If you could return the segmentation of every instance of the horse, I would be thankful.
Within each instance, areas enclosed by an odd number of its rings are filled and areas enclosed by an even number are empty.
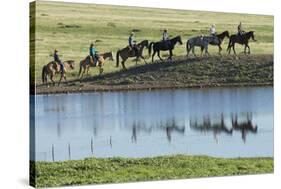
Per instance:
[[[225,31],[219,34],[216,34],[216,36],[219,40],[219,43],[214,43],[218,41],[212,41],[208,44],[212,45],[220,47],[219,48],[219,52],[220,56],[221,54],[222,49],[221,44],[226,36],[227,38],[231,37],[229,36],[229,32],[227,31]],[[203,51],[202,49],[200,50]],[[202,48],[204,47],[200,47]]]
[[[160,51],[165,51],[169,50],[169,55],[168,60],[171,60],[173,55],[173,52],[172,52],[176,44],[179,43],[181,45],[183,44],[181,38],[181,36],[177,36],[171,39],[167,42],[168,41],[151,42],[149,45],[149,58],[151,54],[152,46],[153,46],[152,62],[154,61],[154,57],[157,51],[157,55],[162,62],[163,60],[160,56]]]
[[[116,56],[116,67],[120,66],[119,65],[119,56],[120,56],[122,60],[121,63],[124,70],[126,70],[125,63],[126,60],[131,57],[136,57],[136,63],[137,65],[138,58],[141,57],[144,61],[146,63],[145,59],[142,54],[143,54],[143,49],[145,48],[143,47],[148,48],[149,43],[148,40],[144,40],[137,44],[138,51],[138,55],[136,55],[132,49],[128,46],[122,49],[117,51]]]
[[[256,41],[254,34],[254,31],[251,31],[247,32],[243,34],[241,35],[243,36],[236,35],[238,34],[231,35],[229,39],[229,43],[227,49],[229,55],[231,51],[231,47],[232,48],[235,55],[236,55],[235,47],[235,43],[242,44],[240,45],[245,45],[244,52],[246,55],[246,48],[248,48],[248,54],[250,54],[250,48],[248,44],[250,39],[253,39],[251,40]]]
[[[205,55],[207,54],[209,57],[210,55],[208,51],[208,45],[212,43],[212,44],[216,44],[219,45],[221,43],[219,38],[214,36],[206,36],[202,37],[200,36],[196,36],[198,37],[193,37],[187,40],[186,44],[187,56],[187,58],[191,49],[193,54],[196,58],[197,57],[194,51],[195,46],[197,46],[201,47],[201,58],[202,56],[203,51],[205,48]]]
[[[80,67],[78,76],[81,80],[83,76],[86,71],[87,76],[88,75],[89,69],[90,67],[94,67],[98,66],[99,68],[99,74],[101,75],[103,73],[103,69],[102,66],[103,66],[106,59],[108,59],[112,61],[114,60],[113,57],[113,53],[111,52],[105,52],[107,53],[99,54],[99,57],[97,61],[97,65],[95,64],[91,56],[89,55],[84,59],[80,61]],[[83,73],[82,71],[83,68]]]
[[[64,70],[65,71],[61,72],[61,67],[59,63],[55,61],[52,61],[47,64],[43,66],[42,71],[42,84],[47,83],[47,79],[48,75],[50,79],[52,82],[54,86],[55,84],[55,80],[54,82],[53,78],[55,75],[60,73],[61,75],[60,79],[58,83],[58,87],[60,84],[63,77],[66,82],[66,76],[65,74],[69,68],[70,69],[72,70],[74,69],[75,61],[73,60],[66,60],[68,61],[63,61],[62,63],[64,66]]]

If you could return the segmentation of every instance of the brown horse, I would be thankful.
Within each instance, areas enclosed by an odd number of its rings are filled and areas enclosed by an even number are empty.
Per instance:
[[[107,53],[99,54],[99,57],[97,61],[97,65],[96,66],[93,60],[89,55],[84,59],[80,61],[80,67],[78,76],[81,80],[86,71],[87,76],[88,74],[90,66],[91,67],[99,67],[99,74],[101,74],[103,73],[103,69],[102,66],[103,66],[106,59],[108,59],[112,61],[114,60],[113,57],[113,53],[111,52],[105,52]],[[83,68],[83,72],[82,70]]]
[[[122,49],[117,51],[116,58],[116,67],[120,66],[119,65],[119,56],[121,57],[122,61],[121,61],[123,69],[126,69],[125,65],[125,61],[129,58],[132,57],[136,57],[136,65],[139,57],[143,59],[146,64],[145,57],[144,59],[143,54],[142,56],[144,47],[148,48],[149,44],[148,40],[143,40],[143,41],[137,44],[138,53],[138,57],[134,51],[128,46]]]
[[[73,70],[74,68],[75,63],[74,60],[68,60],[61,63],[64,65],[64,70],[65,71],[61,72],[61,67],[58,62],[52,61],[48,63],[49,64],[43,66],[42,71],[42,80],[43,84],[46,83],[47,83],[47,79],[48,75],[50,79],[52,82],[54,86],[55,84],[55,80],[54,82],[53,78],[56,74],[60,74],[61,75],[60,79],[58,83],[58,87],[63,77],[64,78],[66,82],[66,77],[65,73],[70,69]]]
[[[244,50],[244,54],[246,54],[246,50],[248,47],[248,54],[250,54],[249,40],[252,39],[254,41],[258,41],[255,39],[254,32],[255,31],[249,31],[251,32],[247,32],[243,34],[241,35],[243,36],[236,35],[238,34],[231,35],[229,39],[229,43],[227,49],[229,55],[231,51],[231,47],[233,51],[236,56],[235,45],[236,43],[241,45],[245,45]]]

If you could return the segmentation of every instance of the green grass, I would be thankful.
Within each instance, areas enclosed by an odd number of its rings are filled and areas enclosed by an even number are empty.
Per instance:
[[[215,22],[218,33],[228,29],[232,35],[236,32],[237,25],[241,20],[246,31],[254,30],[258,41],[250,44],[253,54],[273,54],[273,16],[221,13],[212,12],[192,11],[161,9],[100,5],[36,1],[36,11],[32,10],[36,15],[36,24],[32,23],[31,26],[36,28],[35,37],[31,37],[31,45],[35,45],[36,49],[34,53],[35,57],[30,58],[35,60],[35,78],[36,82],[40,83],[40,77],[42,66],[53,59],[51,55],[56,47],[63,60],[72,59],[78,62],[88,55],[88,48],[90,43],[99,40],[96,44],[99,51],[104,52],[111,51],[115,52],[119,49],[125,47],[127,43],[128,34],[134,29],[140,30],[136,34],[136,39],[139,41],[146,39],[150,41],[157,41],[161,39],[161,33],[163,28],[167,28],[171,36],[181,35],[184,43],[190,37],[202,34],[208,34],[208,30],[211,24]],[[104,68],[106,73],[117,71],[122,68],[115,68],[115,63],[111,62],[107,62]],[[176,56],[181,56],[186,54],[185,49],[185,44],[181,46],[177,46],[174,52]],[[76,69],[67,74],[69,79],[77,79],[78,65]],[[210,47],[210,54],[218,53],[217,47]],[[90,75],[97,75],[98,69],[92,69]],[[134,66],[134,64],[131,60],[125,63],[129,67]],[[242,46],[237,45],[237,52],[242,51]],[[225,52],[227,40],[225,40],[223,46]]]
[[[90,76],[82,80],[82,84],[77,80],[68,81],[60,86],[53,86],[49,87],[40,85],[37,85],[36,89],[36,93],[59,93],[72,92],[95,91],[131,90],[142,90],[155,89],[174,88],[207,87],[211,87],[248,86],[260,86],[273,85],[273,55],[248,55],[246,56],[241,56],[238,60],[231,56],[219,57],[213,57],[201,60],[191,59],[187,62],[185,58],[178,57],[176,61],[169,63],[169,62],[149,64],[144,64],[129,68],[128,70],[109,73],[99,76]]]
[[[202,177],[218,176],[239,175],[252,174],[273,173],[273,158],[236,158],[232,159],[222,158],[216,158],[204,156],[195,156],[177,155],[175,156],[166,156],[150,158],[91,158],[83,160],[76,160],[50,163],[46,162],[31,162],[31,174],[35,176],[31,178],[31,183],[37,187],[46,187],[68,185],[96,184],[107,183],[115,183],[153,180],[174,179],[180,179]]]

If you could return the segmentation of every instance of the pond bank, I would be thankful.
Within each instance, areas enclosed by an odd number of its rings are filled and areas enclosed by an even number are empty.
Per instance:
[[[72,93],[107,91],[119,91],[142,90],[168,89],[189,88],[225,87],[256,86],[273,86],[273,55],[267,55],[240,55],[239,59],[236,59],[232,56],[214,57],[199,59],[194,59],[196,58],[186,60],[184,57],[177,57],[174,62],[152,63],[137,66],[124,71],[119,71],[110,73],[106,73],[101,76],[96,76],[84,78],[81,82],[78,80],[72,80],[61,84],[61,86],[48,86],[40,84],[36,85],[36,94]]]
[[[95,184],[108,183],[116,183],[154,180],[177,179],[181,179],[201,177],[222,176],[236,175],[255,174],[273,173],[273,158],[219,158],[203,156],[174,155],[176,156],[164,156],[149,158],[90,158],[82,160],[73,160],[61,162],[56,162],[52,163],[48,162],[31,162],[31,175],[35,175],[30,179],[33,186],[40,187],[50,187],[68,185]],[[36,165],[36,173],[34,170]]]

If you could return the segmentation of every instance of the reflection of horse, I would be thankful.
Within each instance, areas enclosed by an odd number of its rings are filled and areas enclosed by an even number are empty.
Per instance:
[[[113,57],[113,53],[111,52],[105,52],[107,53],[99,54],[99,55],[96,65],[93,60],[89,55],[84,59],[80,61],[80,67],[78,76],[81,80],[86,71],[87,76],[88,74],[90,66],[91,67],[97,67],[98,65],[99,70],[99,74],[102,74],[103,70],[102,66],[104,65],[105,60],[109,58],[109,60],[114,60]]]
[[[227,49],[227,50],[230,55],[231,49],[232,47],[234,54],[236,54],[235,47],[235,43],[242,44],[240,45],[245,45],[244,52],[246,55],[246,48],[248,48],[248,54],[250,54],[250,48],[248,44],[250,39],[252,38],[253,41],[256,41],[254,35],[254,31],[250,31],[250,32],[245,33],[240,36],[236,34],[235,35],[231,35],[229,39],[229,43]]]
[[[130,49],[132,48],[128,46],[122,49],[117,51],[116,56],[116,67],[120,66],[119,65],[119,56],[120,56],[122,60],[121,62],[123,69],[126,69],[125,65],[125,61],[129,58],[132,57],[136,57],[136,65],[139,57],[143,59],[146,64],[145,57],[144,59],[143,54],[142,56],[144,47],[148,48],[148,44],[149,44],[148,40],[143,40],[143,41],[137,44],[136,46],[138,50],[138,54],[134,53],[134,50]]]
[[[58,87],[63,77],[64,78],[66,82],[66,77],[65,72],[66,74],[67,70],[72,69],[73,71],[74,67],[74,63],[75,64],[74,60],[68,60],[61,63],[64,65],[64,70],[62,73],[60,64],[54,61],[52,61],[47,64],[43,66],[42,71],[42,80],[43,84],[46,83],[47,83],[47,79],[48,75],[50,79],[52,82],[54,86],[55,84],[55,80],[54,82],[53,78],[56,74],[60,74],[61,75],[60,79],[58,83]]]
[[[211,131],[214,132],[214,135],[218,135],[217,134],[222,132],[231,135],[233,131],[232,127],[230,130],[226,125],[224,120],[224,116],[222,113],[221,116],[220,122],[217,122],[212,124],[211,121],[210,116],[204,116],[203,120],[203,124],[199,124],[198,125],[197,120],[193,121],[190,121],[190,127],[195,130],[198,130],[203,132],[207,132]]]
[[[239,123],[238,122],[238,118],[237,114],[233,115],[232,116],[232,127],[234,130],[238,130],[241,131],[242,135],[242,138],[245,143],[246,141],[246,136],[248,131],[252,132],[253,133],[257,133],[257,125],[254,126],[252,122],[252,117],[248,112],[247,115],[247,120],[243,122]]]
[[[182,44],[181,36],[177,36],[167,41],[151,42],[149,45],[149,57],[151,54],[151,50],[153,45],[152,63],[154,61],[154,57],[157,51],[157,55],[162,62],[163,60],[160,56],[160,51],[165,51],[169,50],[169,58],[167,59],[172,59],[173,54],[172,50],[173,52],[174,47],[177,43]]]
[[[195,50],[195,46],[201,47],[201,58],[202,56],[204,48],[205,50],[205,55],[211,56],[210,55],[208,51],[208,44],[213,44],[220,45],[220,43],[221,43],[219,38],[214,36],[206,36],[202,37],[200,36],[196,36],[198,37],[193,37],[187,40],[186,44],[187,58],[191,49],[193,54],[196,58],[197,57],[194,51]]]

